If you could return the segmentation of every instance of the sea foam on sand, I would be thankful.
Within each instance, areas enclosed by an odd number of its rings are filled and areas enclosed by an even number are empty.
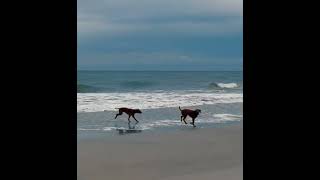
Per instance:
[[[107,110],[111,111],[115,111],[115,108],[122,107],[136,108],[143,109],[151,109],[169,107],[177,107],[182,104],[185,106],[189,106],[206,105],[222,103],[234,103],[243,102],[243,93],[218,93],[206,92],[186,93],[182,91],[177,91],[173,92],[139,92],[117,93],[77,93],[77,112],[97,112]]]

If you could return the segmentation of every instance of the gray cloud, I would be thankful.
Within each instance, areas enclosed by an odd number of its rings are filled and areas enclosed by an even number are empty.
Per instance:
[[[134,66],[146,69],[154,69],[161,68],[163,69],[185,66],[185,68],[196,67],[206,69],[223,67],[224,68],[230,66],[240,68],[242,61],[242,0],[78,0],[78,13],[77,17],[78,35],[78,68],[83,69],[94,69],[98,68],[107,69],[114,69],[129,68]]]
[[[158,32],[187,33],[187,34],[195,32],[217,34],[226,33],[232,31],[239,31],[242,27],[242,0],[168,0],[140,0],[136,1],[132,0],[80,0],[78,3],[78,32],[80,37],[105,35],[103,36],[125,33],[140,33],[151,32],[156,33]],[[209,17],[222,17],[219,21],[204,21],[200,19]],[[195,21],[193,17],[199,17]]]
[[[178,14],[185,15],[194,15],[207,14],[218,16],[216,15],[221,15],[242,16],[242,0],[160,0],[96,0],[78,0],[78,11],[81,15],[82,13],[93,14],[102,14],[112,16],[112,19],[117,20],[117,19],[126,18],[150,17],[155,16],[170,16]]]

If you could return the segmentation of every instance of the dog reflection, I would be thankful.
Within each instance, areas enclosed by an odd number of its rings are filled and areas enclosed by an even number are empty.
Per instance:
[[[128,129],[118,129],[120,135],[121,134],[136,133],[142,132],[142,130],[136,130],[135,127],[137,123],[138,125],[138,122],[135,122],[134,125],[133,124],[132,126],[130,121],[128,124]]]
[[[140,122],[135,122],[133,126],[132,127],[131,122],[129,122],[128,125],[128,129],[135,129],[135,126]]]

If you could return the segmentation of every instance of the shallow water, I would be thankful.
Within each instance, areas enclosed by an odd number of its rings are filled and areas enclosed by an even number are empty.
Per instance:
[[[203,111],[196,120],[197,128],[208,128],[228,123],[235,123],[242,120],[242,104],[243,100],[242,85],[242,72],[130,72],[78,71],[78,91],[77,96],[78,122],[78,138],[91,138],[118,135],[117,129],[132,129],[143,130],[139,133],[164,132],[175,130],[190,130],[193,128],[191,124],[186,125],[180,121],[180,112],[178,107],[195,109],[197,108]],[[114,120],[115,115],[118,107],[138,108],[142,110],[143,114],[136,114],[136,118],[140,121],[137,125],[133,118],[129,125],[126,113]],[[187,117],[188,124],[192,120]]]

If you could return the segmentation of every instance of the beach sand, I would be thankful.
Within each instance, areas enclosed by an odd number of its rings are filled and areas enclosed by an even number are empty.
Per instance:
[[[243,133],[242,122],[210,128],[196,128],[185,131],[177,131],[157,133],[144,133],[119,135],[93,140],[83,140],[78,142],[77,164],[78,176],[78,180],[170,180],[239,180],[243,179]]]

